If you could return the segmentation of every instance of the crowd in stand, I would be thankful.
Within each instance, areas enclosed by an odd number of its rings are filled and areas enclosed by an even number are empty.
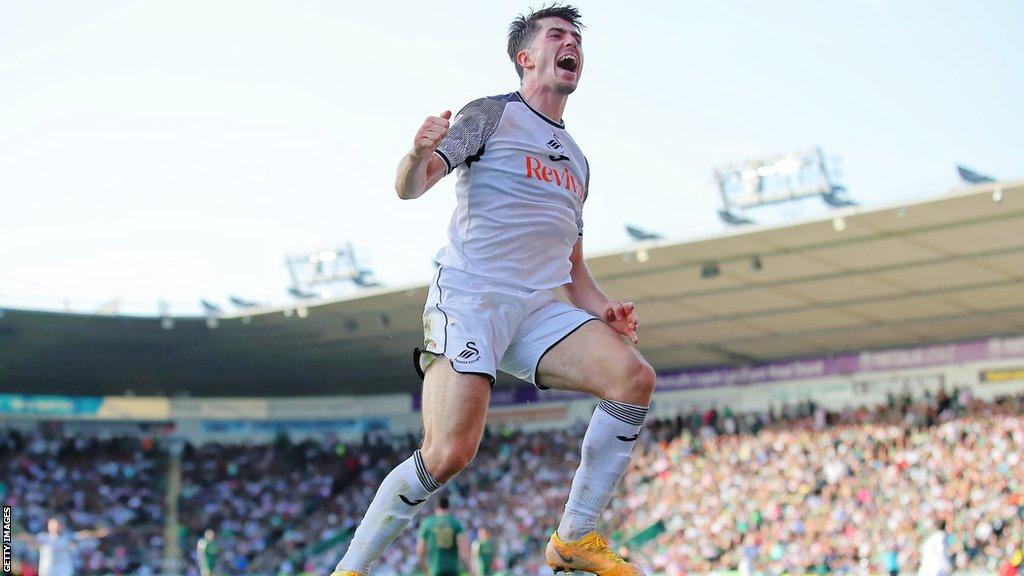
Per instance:
[[[652,425],[651,440],[639,449],[627,480],[629,489],[605,517],[623,519],[626,534],[660,520],[667,530],[643,553],[653,565],[672,575],[746,566],[769,573],[882,572],[917,572],[922,541],[934,531],[936,520],[946,520],[954,569],[978,572],[1020,573],[1020,552],[1024,536],[1024,395],[989,404],[970,399],[969,394],[939,394],[915,403],[909,397],[895,398],[874,410],[858,409],[830,414],[812,405],[801,406],[782,419],[771,416],[751,420],[710,411],[699,419]],[[739,430],[739,434],[721,434],[726,427]]]
[[[936,520],[945,520],[955,569],[1009,574],[1024,539],[1024,395],[986,404],[962,392],[920,398],[892,397],[886,405],[830,413],[810,403],[775,412],[743,414],[711,410],[648,423],[622,485],[601,523],[622,542],[645,530],[650,540],[630,552],[646,568],[672,576],[738,569],[743,573],[916,573],[923,540],[935,531]],[[329,574],[384,474],[416,448],[418,437],[369,437],[357,444],[328,440],[235,445],[208,444],[184,447],[179,515],[190,574],[196,575],[195,541],[210,527],[217,534],[217,574]],[[37,530],[53,510],[63,510],[71,527],[112,526],[116,533],[83,550],[83,573],[120,572],[156,567],[161,548],[160,465],[157,451],[134,440],[53,439],[9,433],[3,440],[4,501],[16,505],[30,530]],[[548,574],[542,550],[559,518],[578,460],[584,422],[571,429],[528,434],[490,429],[473,464],[446,486],[455,514],[470,531],[487,527],[498,549],[499,565],[510,575]],[[415,528],[407,530],[376,565],[374,576],[415,574]]]
[[[46,533],[51,517],[61,521],[69,539],[75,534],[96,533],[104,536],[74,538],[72,555],[79,574],[157,574],[160,570],[163,549],[165,474],[163,453],[152,440],[136,437],[104,438],[82,434],[69,435],[54,426],[28,431],[11,429],[0,432],[0,502],[13,508],[12,529],[25,545],[16,547],[17,559],[30,575],[38,562],[39,547],[33,536]]]
[[[182,489],[178,515],[187,534],[186,549],[193,550],[197,539],[206,528],[214,527],[221,557],[218,561],[223,573],[298,573],[312,568],[316,563],[302,556],[309,544],[329,540],[355,525],[372,495],[371,489],[401,454],[410,452],[413,440],[409,438],[377,439],[354,445],[332,441],[291,443],[283,438],[276,442],[251,445],[225,445],[210,443],[199,446],[186,446],[182,456]],[[315,571],[320,572],[324,565],[316,565]]]
[[[936,519],[946,519],[957,569],[998,572],[1021,547],[1024,524],[1024,396],[988,403],[971,400],[968,394],[938,394],[914,402],[903,396],[873,410],[862,408],[830,413],[809,403],[774,412],[739,415],[711,410],[650,423],[614,504],[604,513],[604,525],[624,538],[657,524],[660,534],[635,555],[650,568],[673,575],[744,567],[748,572],[916,572],[921,541],[933,532]],[[341,555],[343,544],[303,556],[303,547],[345,532],[357,523],[381,478],[416,446],[416,438],[406,437],[353,446],[334,442],[232,447],[209,445],[191,451],[183,503],[192,535],[208,525],[218,526],[224,537],[225,565],[266,573],[326,572]],[[471,529],[487,527],[498,545],[501,565],[511,574],[547,574],[542,549],[559,518],[576,465],[583,428],[528,434],[489,431],[473,464],[447,485],[455,513]],[[407,530],[379,562],[374,573],[384,576],[415,573],[414,530]]]
[[[351,530],[360,519],[383,476],[418,446],[417,437],[369,438],[363,443],[352,445],[336,442],[278,442],[268,445],[229,446],[214,444],[185,448],[182,498],[179,508],[182,521],[191,537],[186,544],[191,550],[204,527],[215,526],[223,556],[219,561],[227,573],[327,573],[340,558],[344,543],[312,554],[302,554],[311,543],[328,541]],[[503,542],[504,564],[520,574],[534,573],[541,568],[539,546],[557,520],[575,469],[581,430],[526,435],[517,433],[488,435],[473,465],[445,488],[458,504],[454,511],[471,530],[487,527]],[[406,531],[375,567],[375,575],[413,574],[416,570],[415,530]]]

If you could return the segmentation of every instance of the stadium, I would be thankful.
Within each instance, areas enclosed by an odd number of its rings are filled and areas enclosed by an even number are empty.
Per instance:
[[[22,576],[559,576],[761,576],[812,575],[1024,576],[1024,181],[1019,176],[1020,78],[1005,55],[1019,52],[1015,7],[916,6],[879,1],[850,5],[663,3],[625,8],[599,3],[528,8],[513,3],[410,3],[390,10],[337,3],[170,3],[106,0],[94,4],[12,3],[0,6],[1,107],[13,111],[0,134],[0,291],[0,495],[4,573]],[[453,107],[455,100],[508,84],[516,72],[519,90]],[[582,83],[584,35],[593,64]]]
[[[1024,453],[1024,295],[1020,278],[1024,257],[1024,182],[984,183],[915,203],[881,208],[846,208],[826,219],[748,230],[682,243],[646,240],[628,250],[593,257],[589,263],[603,286],[646,277],[636,303],[650,315],[641,349],[659,371],[651,425],[620,491],[630,495],[606,513],[631,553],[647,557],[650,569],[667,574],[736,571],[750,554],[765,572],[884,571],[887,554],[911,570],[931,516],[949,518],[958,570],[994,573],[1020,549],[1024,516],[1020,454]],[[207,527],[218,531],[223,573],[318,573],[332,565],[383,473],[420,438],[417,388],[409,354],[420,338],[416,321],[426,286],[369,290],[355,297],[306,303],[302,318],[291,307],[253,309],[221,316],[216,330],[202,317],[180,317],[166,330],[159,318],[87,315],[7,309],[0,323],[0,366],[5,377],[4,499],[25,531],[39,532],[49,517],[60,513],[75,529],[106,525],[114,534],[82,545],[82,573],[195,574],[194,544]],[[508,378],[495,386],[485,443],[473,466],[449,486],[454,509],[467,526],[501,534],[498,563],[507,574],[537,574],[540,548],[561,504],[581,429],[595,403],[566,392],[543,391]],[[415,568],[410,535],[386,555],[377,573],[406,574]],[[711,261],[719,271],[712,278],[700,272]]]

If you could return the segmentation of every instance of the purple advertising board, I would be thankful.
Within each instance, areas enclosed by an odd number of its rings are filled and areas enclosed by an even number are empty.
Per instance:
[[[736,367],[711,367],[689,370],[658,373],[657,391],[675,391],[758,384],[859,373],[880,372],[952,365],[989,360],[1024,358],[1024,336],[1016,336],[943,344],[885,349],[835,356],[786,360]],[[580,393],[552,390],[540,391],[531,385],[496,389],[492,393],[491,406],[508,406],[536,402],[559,401],[581,398]],[[413,397],[413,409],[420,410],[420,396],[416,393]]]

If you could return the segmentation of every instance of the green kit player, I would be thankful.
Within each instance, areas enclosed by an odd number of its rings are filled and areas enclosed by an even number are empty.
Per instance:
[[[472,550],[472,559],[473,565],[476,571],[474,576],[494,576],[495,543],[490,539],[487,528],[480,528],[478,534],[478,539],[473,543]]]
[[[204,534],[204,538],[200,538],[197,544],[197,558],[199,565],[200,576],[215,576],[217,573],[217,562],[220,550],[220,546],[215,540],[215,531],[212,529],[207,529]]]
[[[417,555],[425,576],[461,576],[461,565],[466,564],[468,547],[464,530],[460,522],[450,514],[448,497],[443,496],[438,499],[437,513],[423,520],[420,526],[417,547]]]

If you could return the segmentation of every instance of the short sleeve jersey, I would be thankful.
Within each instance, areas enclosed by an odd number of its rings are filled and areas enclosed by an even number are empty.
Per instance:
[[[473,545],[474,557],[478,563],[477,570],[478,576],[491,576],[494,574],[493,567],[496,553],[494,541],[490,540],[484,541],[476,540]]]
[[[449,170],[457,173],[456,192],[458,203],[449,227],[449,244],[437,254],[440,264],[494,280],[536,290],[556,287],[570,282],[570,254],[583,229],[582,210],[589,184],[590,170],[586,158],[561,122],[555,122],[533,108],[516,92],[509,94],[478,99],[465,106],[454,119],[447,135],[436,150]]]
[[[73,562],[71,549],[72,539],[66,532],[55,536],[44,532],[36,536],[36,541],[39,551],[39,576],[70,576],[73,572]]]
[[[217,568],[217,562],[220,552],[219,544],[215,541],[208,541],[203,537],[197,546],[197,552],[199,561],[207,572],[211,573],[215,573]]]
[[[458,536],[464,531],[460,521],[449,515],[434,515],[423,519],[419,529],[419,535],[425,542],[427,551],[428,565],[432,574],[445,573],[458,573],[459,569]]]

